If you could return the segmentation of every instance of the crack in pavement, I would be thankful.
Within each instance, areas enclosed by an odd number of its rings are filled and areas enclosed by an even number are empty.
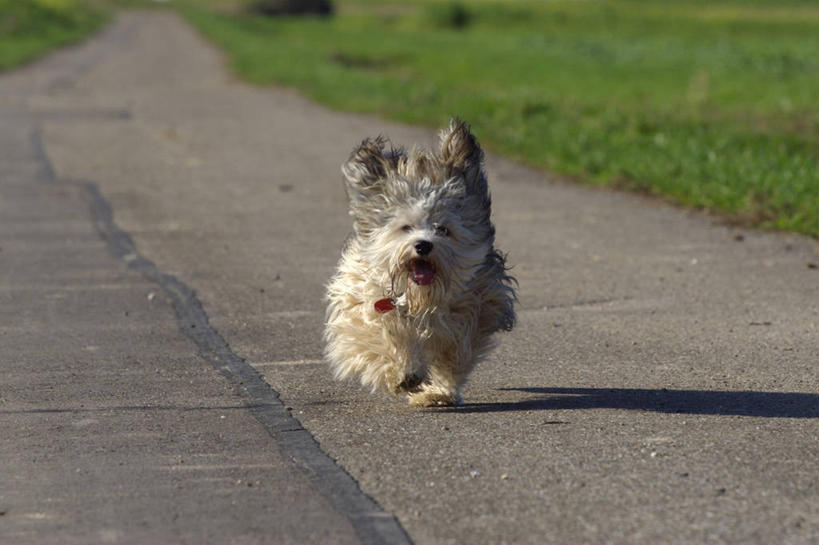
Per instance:
[[[408,544],[413,543],[397,519],[362,491],[356,481],[321,449],[317,441],[283,405],[278,394],[250,364],[236,354],[222,336],[210,325],[208,316],[194,291],[178,278],[161,270],[151,261],[140,254],[131,236],[116,225],[112,208],[94,182],[61,178],[57,175],[46,151],[42,127],[38,124],[31,137],[37,161],[41,168],[36,177],[39,182],[71,185],[82,190],[89,203],[94,223],[99,234],[106,243],[110,252],[148,280],[160,287],[172,302],[180,330],[196,344],[200,355],[233,384],[247,400],[244,409],[251,413],[275,441],[281,453],[296,464],[305,474],[311,483],[331,505],[334,510],[349,521],[364,544]],[[130,119],[130,112],[124,114],[118,110],[115,118]],[[38,119],[38,115],[31,115],[31,119]]]
[[[227,342],[209,323],[208,317],[194,291],[177,278],[160,270],[154,263],[139,254],[130,235],[118,227],[114,221],[112,208],[94,183],[74,180],[62,180],[57,178],[44,150],[41,132],[37,130],[35,140],[40,157],[44,161],[45,179],[51,182],[58,181],[80,187],[88,198],[96,227],[112,254],[161,288],[172,301],[180,330],[194,341],[199,349],[199,354],[237,387],[249,401],[246,408],[274,439],[282,454],[299,466],[336,511],[348,518],[364,544],[410,544],[411,540],[395,517],[385,511],[371,498],[362,492],[355,480],[325,453],[311,434],[286,410],[277,393],[250,364],[233,352]]]

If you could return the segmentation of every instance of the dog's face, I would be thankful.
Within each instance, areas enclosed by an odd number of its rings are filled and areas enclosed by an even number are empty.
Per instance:
[[[486,180],[481,167],[482,152],[465,124],[455,122],[441,133],[441,148],[434,152],[414,149],[408,153],[394,150],[384,153],[384,139],[365,140],[354,152],[343,168],[359,256],[366,264],[371,274],[384,284],[389,296],[404,295],[426,306],[441,300],[449,292],[463,288],[485,261],[494,241],[494,229],[490,221],[490,203]]]

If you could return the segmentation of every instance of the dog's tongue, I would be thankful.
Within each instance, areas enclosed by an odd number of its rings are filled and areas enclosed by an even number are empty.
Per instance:
[[[431,262],[419,259],[413,262],[412,271],[413,280],[420,285],[429,285],[434,282],[435,272]]]

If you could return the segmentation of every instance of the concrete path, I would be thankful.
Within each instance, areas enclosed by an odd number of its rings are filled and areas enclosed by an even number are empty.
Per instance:
[[[106,126],[139,123],[129,104],[89,97],[76,104],[66,101],[83,79],[110,62],[115,63],[153,25],[152,18],[126,17],[91,43],[0,79],[0,369],[3,377],[0,391],[0,543],[409,543],[398,522],[360,491],[356,483],[323,452],[253,368],[236,356],[212,327],[194,293],[181,280],[156,267],[134,247],[133,239],[114,224],[110,205],[93,181],[76,179],[56,168],[45,152],[51,129],[86,132],[89,119]],[[102,150],[88,150],[87,164],[105,160]],[[134,147],[134,156],[152,151]],[[121,181],[139,184],[139,176]],[[162,33],[176,31],[163,23]],[[69,140],[80,144],[77,132]]]
[[[406,542],[429,543],[811,543],[819,541],[819,253],[816,241],[796,236],[742,231],[716,225],[708,218],[637,197],[555,183],[542,174],[490,156],[488,164],[500,248],[508,252],[520,285],[519,326],[503,338],[494,358],[476,371],[458,409],[418,410],[386,397],[372,396],[353,383],[334,383],[321,359],[322,293],[350,226],[338,166],[362,137],[383,133],[398,143],[431,142],[431,132],[325,110],[287,91],[248,87],[227,74],[220,56],[172,14],[128,14],[90,43],[0,78],[0,393],[0,543],[135,542],[255,543]]]

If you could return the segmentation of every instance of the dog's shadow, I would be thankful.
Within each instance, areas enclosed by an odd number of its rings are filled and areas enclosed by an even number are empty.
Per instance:
[[[819,418],[819,394],[782,392],[647,389],[525,387],[521,388],[502,388],[497,391],[529,393],[534,395],[518,401],[468,403],[449,409],[455,412],[482,413],[542,410],[614,409],[684,414],[746,416],[772,418]]]

